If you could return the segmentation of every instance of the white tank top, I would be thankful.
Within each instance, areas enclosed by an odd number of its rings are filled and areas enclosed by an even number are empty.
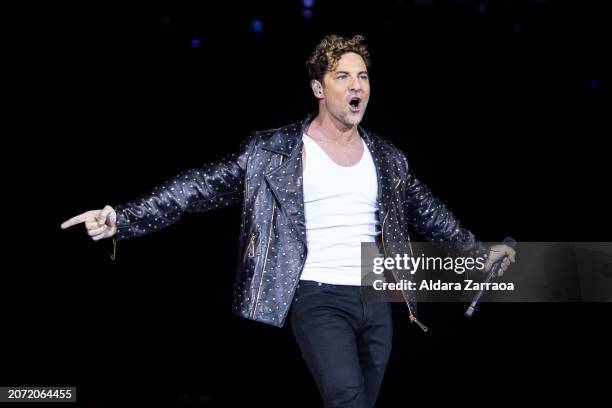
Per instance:
[[[361,285],[361,242],[374,242],[380,232],[378,220],[376,216],[378,187],[375,166],[371,155],[363,140],[363,155],[356,165],[348,167],[341,166],[332,161],[317,143],[304,133],[302,138],[306,152],[303,176],[304,199],[308,253],[304,268],[300,279],[340,285]]]

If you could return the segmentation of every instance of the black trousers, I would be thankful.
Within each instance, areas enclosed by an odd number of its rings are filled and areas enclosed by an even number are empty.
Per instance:
[[[300,281],[292,305],[290,318],[292,330],[305,360],[318,386],[325,407],[362,408],[374,406],[380,389],[391,350],[392,340],[392,317],[390,304],[385,302],[363,302],[359,286],[334,285],[308,281]]]

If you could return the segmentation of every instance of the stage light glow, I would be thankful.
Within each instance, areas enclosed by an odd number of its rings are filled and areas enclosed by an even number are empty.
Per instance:
[[[191,47],[195,49],[200,48],[201,44],[201,42],[200,38],[196,37],[192,39],[190,43]]]
[[[263,21],[259,19],[254,19],[251,23],[251,27],[253,31],[256,35],[260,35],[263,34],[263,30],[264,26]]]

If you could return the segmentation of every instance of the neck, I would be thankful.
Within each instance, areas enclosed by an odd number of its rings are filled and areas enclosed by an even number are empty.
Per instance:
[[[359,136],[358,130],[356,125],[347,125],[340,122],[326,111],[324,110],[320,110],[318,115],[313,119],[308,128],[308,133],[316,137],[323,138],[335,143],[344,144],[348,144],[355,136]]]

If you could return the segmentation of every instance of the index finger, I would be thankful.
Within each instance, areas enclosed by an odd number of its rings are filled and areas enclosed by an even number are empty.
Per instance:
[[[84,222],[87,218],[88,212],[85,212],[81,214],[73,217],[66,221],[61,224],[61,228],[64,229],[68,228],[77,224]]]

